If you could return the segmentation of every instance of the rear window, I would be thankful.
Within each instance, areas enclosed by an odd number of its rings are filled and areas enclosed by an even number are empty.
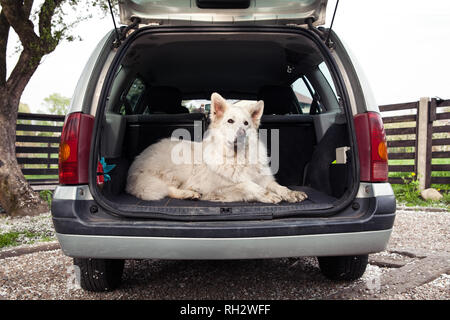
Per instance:
[[[320,63],[319,66],[318,65],[319,69],[324,76],[328,83],[332,89],[336,97],[338,96],[337,93],[332,77],[328,68],[325,62]]]
[[[209,114],[211,107],[211,102],[210,100],[202,99],[193,99],[191,100],[182,100],[182,106],[188,109],[190,114],[191,113],[200,113]],[[251,100],[249,100],[248,100],[226,99],[229,103],[233,104],[237,103],[241,101],[245,101],[246,102]],[[250,101],[256,103],[256,100],[252,100]]]
[[[312,87],[309,83],[306,83],[307,79],[304,77],[298,79],[292,84],[292,88],[302,111],[302,113],[307,114],[311,113],[310,112],[310,108],[313,100],[312,95],[313,93],[308,89],[308,85],[311,89],[312,91]]]
[[[122,94],[121,99],[121,107],[120,105],[119,113],[123,115],[127,115],[136,113],[137,107],[145,91],[146,87],[144,83],[140,78],[136,78],[131,85],[126,93]]]
[[[199,99],[195,99],[193,100],[183,100],[182,102],[182,106],[188,109],[190,114],[191,113],[201,113],[208,114],[210,110],[211,106],[211,104],[210,100]]]

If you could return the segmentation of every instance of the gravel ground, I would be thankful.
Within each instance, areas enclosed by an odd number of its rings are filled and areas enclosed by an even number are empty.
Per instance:
[[[30,217],[13,218],[5,216],[0,216],[0,237],[6,234],[17,233],[18,237],[14,241],[14,246],[19,246],[33,244],[40,241],[49,241],[56,240],[55,233],[50,213],[47,213]],[[8,247],[2,247],[0,244],[0,250],[4,249],[8,249]]]
[[[425,251],[428,255],[433,254],[437,254],[450,253],[450,212],[427,212],[405,211],[397,211],[397,214],[393,232],[389,242],[388,249],[395,249],[399,250],[403,249],[416,252]]]
[[[2,259],[0,263],[0,299],[321,299],[328,298],[334,294],[355,289],[355,293],[350,299],[450,299],[450,276],[445,273],[426,283],[399,294],[385,293],[380,281],[383,275],[395,269],[370,264],[362,278],[354,282],[332,282],[323,277],[319,271],[316,259],[311,257],[261,260],[205,261],[131,260],[126,262],[122,285],[117,291],[104,293],[88,293],[76,287],[71,258],[64,256],[60,250],[52,250]],[[449,232],[450,228],[450,213],[412,212],[399,211],[388,250],[370,257],[413,263],[418,259],[397,252],[405,251],[427,255],[448,255],[450,251]],[[364,288],[364,293],[357,293],[356,288]]]

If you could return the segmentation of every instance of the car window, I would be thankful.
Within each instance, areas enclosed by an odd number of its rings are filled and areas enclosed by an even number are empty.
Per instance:
[[[191,100],[182,100],[182,106],[187,108],[188,109],[190,113],[201,113],[208,114],[210,110],[211,105],[210,100],[200,99],[195,99]]]
[[[190,113],[200,113],[209,114],[211,107],[211,102],[210,100],[202,99],[194,99],[190,100],[182,100],[182,106],[187,108],[188,109]],[[244,101],[245,100],[227,99],[228,103],[234,104],[240,101]]]
[[[332,89],[336,97],[337,97],[337,93],[332,77],[328,68],[325,62],[323,62],[318,65],[319,69],[324,76],[328,83]]]
[[[309,81],[305,78],[307,77],[303,77],[298,79],[292,84],[292,88],[294,92],[298,102],[304,114],[308,114],[310,112],[310,108],[313,100],[312,94],[308,88],[308,86],[313,90],[311,85],[305,81]]]
[[[136,78],[131,85],[126,93],[126,95],[122,95],[120,108],[119,113],[123,115],[134,114],[141,98],[144,92],[146,87],[144,83],[140,78]]]

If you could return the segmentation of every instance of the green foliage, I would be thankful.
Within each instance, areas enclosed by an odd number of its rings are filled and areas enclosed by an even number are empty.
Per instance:
[[[439,185],[433,185],[432,187],[436,188],[444,197],[439,201],[424,200],[420,195],[419,187],[419,183],[414,173],[411,173],[408,177],[400,176],[404,182],[404,184],[393,184],[392,187],[395,195],[398,202],[407,206],[437,207],[445,208],[450,210],[450,194],[447,188],[443,189],[439,188]]]
[[[402,188],[398,194],[397,200],[408,202],[414,202],[420,195],[419,186],[419,182],[416,177],[415,173],[411,173],[409,177],[401,177],[404,183],[404,188]]]
[[[31,112],[30,109],[29,105],[21,102],[19,105],[18,112],[23,113],[29,113]]]
[[[65,115],[68,111],[68,110],[70,103],[70,98],[62,96],[61,94],[57,93],[53,93],[48,96],[49,97],[44,98],[44,105],[46,106],[46,110],[45,113],[47,113],[59,115]]]
[[[0,249],[4,247],[15,246],[19,245],[23,242],[27,244],[32,244],[36,241],[42,242],[46,242],[53,241],[55,238],[44,233],[35,232],[27,230],[19,232],[20,231],[13,231],[1,234],[0,235]]]
[[[40,197],[45,201],[46,201],[50,209],[51,206],[53,193],[51,190],[41,190],[39,193]]]
[[[12,246],[17,245],[17,241],[20,235],[20,233],[18,232],[8,232],[10,233],[0,234],[0,248],[2,248],[8,246]]]
[[[55,47],[62,41],[67,41],[71,42],[77,40],[82,40],[79,36],[72,33],[73,28],[80,23],[94,17],[94,13],[99,13],[105,16],[109,13],[108,0],[62,0],[53,12],[51,28],[39,31],[41,32],[40,37],[55,43]],[[40,9],[40,14],[36,11],[33,15],[33,20],[37,22],[39,17],[41,16],[46,9],[42,6]],[[118,0],[112,0],[113,9],[116,15],[118,12]],[[70,19],[67,17],[73,17]]]

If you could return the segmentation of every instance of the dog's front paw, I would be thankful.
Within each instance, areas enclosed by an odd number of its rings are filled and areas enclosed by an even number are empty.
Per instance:
[[[190,191],[193,193],[190,195],[190,199],[195,200],[199,200],[202,196],[201,194],[195,191]]]
[[[276,204],[281,202],[283,199],[282,197],[272,192],[268,192],[258,199],[260,202],[267,203],[272,203]]]
[[[291,198],[296,200],[292,201],[293,202],[300,202],[305,200],[309,197],[308,196],[305,192],[297,191],[291,191]]]
[[[291,203],[299,202],[303,201],[308,198],[307,194],[305,192],[289,190],[288,188],[288,190],[283,196],[283,200],[284,200]]]
[[[201,194],[195,191],[189,190],[183,190],[182,193],[182,199],[188,199],[195,200],[199,200],[202,196]]]

